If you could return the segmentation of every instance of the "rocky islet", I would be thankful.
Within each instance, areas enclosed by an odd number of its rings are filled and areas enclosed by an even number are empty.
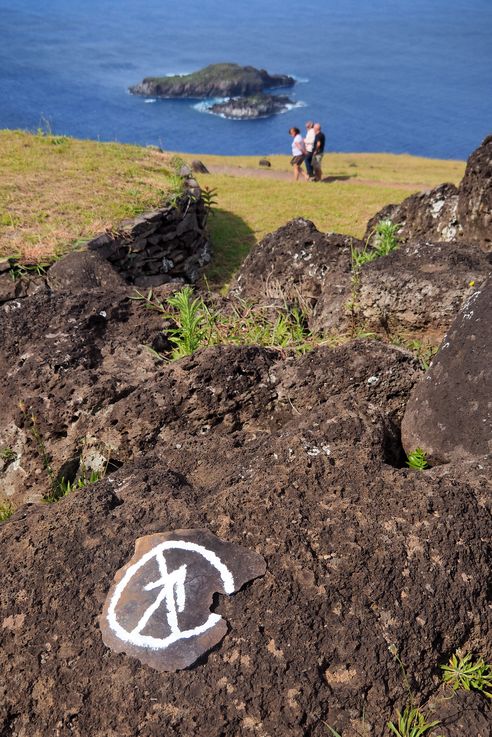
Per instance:
[[[207,111],[232,119],[251,119],[265,117],[284,112],[294,104],[286,95],[265,94],[268,89],[291,87],[295,84],[295,79],[287,75],[271,75],[266,70],[229,63],[210,65],[191,74],[159,77],[147,77],[141,82],[128,88],[132,94],[155,98],[183,98],[212,100],[204,106]],[[220,97],[220,101],[213,100]]]

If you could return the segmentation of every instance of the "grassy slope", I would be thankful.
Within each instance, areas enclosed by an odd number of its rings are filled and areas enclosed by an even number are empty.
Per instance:
[[[0,131],[0,255],[18,255],[25,259],[47,259],[70,248],[75,243],[161,202],[169,183],[169,155],[140,147],[26,134],[16,131]],[[349,178],[324,184],[309,184],[255,177],[239,177],[222,174],[203,175],[198,178],[202,185],[217,190],[217,212],[210,220],[215,256],[209,275],[210,283],[218,285],[225,283],[255,242],[293,217],[302,216],[313,220],[320,230],[339,232],[362,236],[367,219],[386,203],[400,201],[412,192],[447,181],[458,183],[464,172],[464,162],[433,160],[386,154],[327,154],[324,163],[324,174]],[[199,158],[207,165],[257,168],[258,157],[185,156],[186,159]],[[271,156],[274,171],[289,171],[289,156]]]
[[[200,184],[217,190],[218,210],[210,222],[215,256],[208,275],[211,285],[219,285],[227,282],[253,244],[290,219],[301,216],[312,220],[321,231],[332,231],[362,237],[369,218],[382,207],[391,202],[400,202],[412,193],[445,182],[459,183],[464,173],[465,163],[460,161],[431,160],[407,155],[329,153],[324,157],[323,170],[325,177],[348,177],[347,179],[317,184],[230,176],[223,174],[202,175],[198,177]],[[247,168],[258,168],[258,157],[233,157],[204,155],[199,157],[207,166],[237,166]],[[272,170],[290,171],[289,156],[271,156]]]
[[[0,256],[19,256],[25,260],[44,260],[64,251],[79,240],[87,239],[127,218],[160,204],[169,183],[167,159],[155,151],[134,146],[78,140],[63,137],[44,135],[33,135],[17,131],[0,131]]]

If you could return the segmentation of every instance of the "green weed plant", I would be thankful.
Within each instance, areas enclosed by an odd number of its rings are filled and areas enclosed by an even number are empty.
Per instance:
[[[365,264],[387,255],[399,247],[399,242],[397,236],[399,228],[399,224],[395,224],[390,220],[382,220],[376,226],[367,240],[363,249],[352,247],[351,250],[352,272],[356,272]],[[368,247],[372,240],[372,247]]]
[[[463,655],[458,651],[452,655],[447,665],[441,666],[442,672],[442,678],[445,684],[451,686],[454,691],[461,689],[468,691],[476,690],[489,698],[492,698],[492,666],[487,663],[480,657],[475,661],[470,653]]]
[[[407,459],[406,464],[410,469],[421,471],[429,467],[427,459],[427,455],[424,450],[420,448],[416,448],[415,450],[410,452]]]
[[[387,726],[391,733],[397,737],[421,737],[429,732],[440,723],[438,720],[430,722],[429,723],[419,707],[406,706],[402,712],[397,711],[397,723],[388,722]]]
[[[0,523],[2,523],[11,517],[14,511],[14,510],[10,502],[0,503]]]
[[[200,348],[221,345],[257,345],[279,350],[293,349],[302,354],[321,342],[321,336],[314,336],[307,330],[304,314],[300,308],[286,306],[282,309],[252,305],[240,300],[233,304],[227,313],[210,309],[201,297],[195,297],[191,286],[186,286],[166,300],[166,305],[156,299],[151,291],[146,295],[137,292],[134,299],[142,301],[148,308],[158,310],[172,325],[166,328],[166,333],[173,346],[170,358],[174,360],[190,355]]]

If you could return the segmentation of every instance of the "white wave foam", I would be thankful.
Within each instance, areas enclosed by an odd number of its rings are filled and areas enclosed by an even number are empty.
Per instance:
[[[308,105],[303,101],[296,101],[286,105],[285,109],[277,113],[270,115],[260,116],[253,118],[240,118],[230,117],[222,113],[218,113],[211,110],[211,105],[229,101],[230,98],[215,98],[202,101],[192,106],[196,110],[201,113],[210,114],[227,120],[243,122],[245,121],[252,120],[267,119],[279,114],[284,114],[294,109],[306,107]]]
[[[156,102],[156,98],[148,98],[143,101],[147,104],[154,103]]]
[[[301,84],[303,83],[307,83],[310,81],[309,78],[307,78],[299,77],[293,74],[290,75],[297,83]]]

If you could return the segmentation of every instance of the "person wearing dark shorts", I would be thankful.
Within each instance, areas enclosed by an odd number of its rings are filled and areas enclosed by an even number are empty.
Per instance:
[[[321,165],[324,153],[325,145],[325,135],[321,130],[321,126],[317,122],[314,126],[315,135],[313,152],[312,165],[316,181],[321,181],[322,177],[322,170]]]
[[[301,167],[306,155],[306,150],[303,138],[300,134],[300,130],[293,126],[289,131],[289,134],[293,137],[292,144],[292,152],[291,165],[293,166],[294,180],[298,181],[300,173],[307,181],[309,178],[307,173],[302,170]]]

